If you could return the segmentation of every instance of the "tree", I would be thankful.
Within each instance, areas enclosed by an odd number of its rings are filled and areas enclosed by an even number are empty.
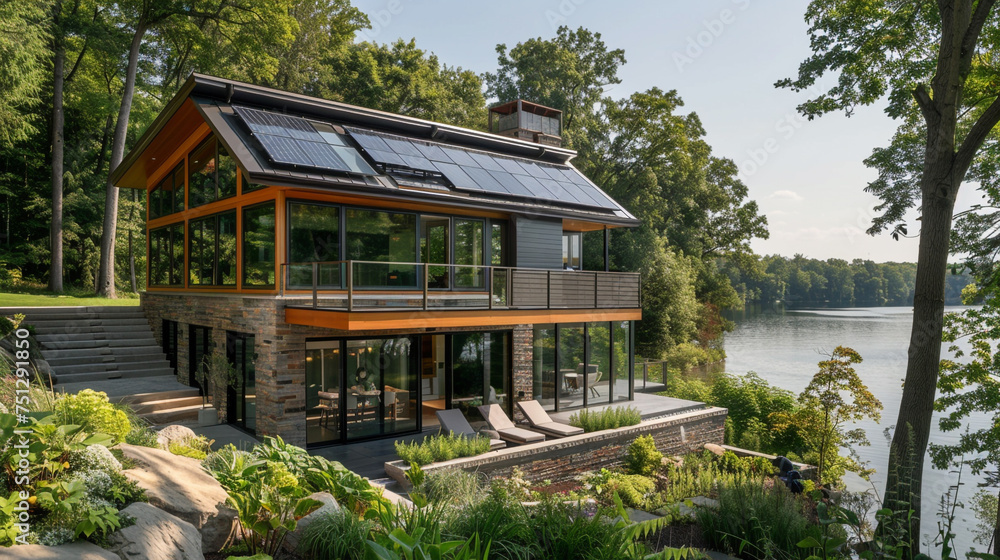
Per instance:
[[[941,373],[938,383],[940,395],[935,404],[935,410],[948,414],[939,420],[941,430],[945,432],[965,429],[955,444],[931,444],[930,451],[934,466],[941,469],[947,468],[959,457],[973,457],[965,460],[974,474],[981,474],[989,467],[1000,468],[1000,352],[996,345],[1000,337],[1000,293],[991,288],[981,308],[967,310],[959,314],[948,314],[945,318],[944,341],[951,343],[950,349],[956,359],[941,360]],[[994,421],[986,428],[970,431],[965,420],[974,413],[993,415]],[[1000,522],[996,522],[992,554],[1000,556]],[[966,355],[956,342],[963,338],[971,348],[968,361],[958,361]],[[975,289],[966,294],[970,301],[976,294]]]
[[[818,454],[818,467],[817,478],[824,483],[833,480],[826,471],[839,455],[839,447],[847,445],[869,445],[864,429],[844,430],[844,424],[857,422],[869,418],[879,422],[881,416],[882,404],[869,390],[857,374],[852,365],[862,362],[862,357],[851,348],[838,346],[827,360],[819,362],[819,370],[801,394],[800,399],[806,409],[820,412],[816,417],[820,423],[813,429],[807,431],[811,446]]]
[[[865,163],[878,169],[879,177],[866,188],[880,197],[882,215],[875,219],[869,233],[877,233],[896,223],[895,234],[907,232],[901,221],[906,211],[919,203],[921,216],[918,264],[914,295],[914,315],[905,382],[890,452],[890,473],[884,498],[887,508],[920,510],[920,494],[904,494],[906,487],[896,474],[907,457],[912,457],[910,488],[921,488],[923,459],[928,444],[940,355],[946,270],[955,199],[976,157],[1000,118],[1000,87],[994,79],[999,66],[992,50],[1000,34],[994,0],[948,0],[907,2],[896,0],[814,0],[806,10],[813,53],[800,67],[797,78],[779,81],[776,85],[800,91],[812,88],[826,72],[840,72],[836,84],[799,106],[799,111],[810,118],[838,110],[851,114],[854,107],[888,99],[887,114],[904,121],[889,147],[877,150]],[[920,535],[920,515],[912,516],[911,534]],[[915,542],[911,554],[917,554],[920,543]]]
[[[36,114],[31,110],[36,106],[44,81],[45,57],[48,45],[47,20],[49,16],[45,0],[0,0],[0,145],[8,145],[16,141],[26,140],[35,129]]]

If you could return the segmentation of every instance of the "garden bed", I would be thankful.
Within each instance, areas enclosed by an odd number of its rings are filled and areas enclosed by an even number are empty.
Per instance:
[[[518,467],[529,482],[547,481],[553,484],[573,480],[581,473],[620,466],[624,448],[639,436],[648,434],[654,438],[658,449],[668,455],[681,455],[702,448],[705,443],[722,444],[727,410],[720,408],[708,408],[641,422],[637,425],[611,430],[606,430],[491,451],[480,455],[423,465],[423,470],[428,473],[441,470],[456,469],[479,472],[491,477],[509,475],[514,467]],[[385,462],[385,473],[406,488],[410,487],[405,475],[409,465],[402,461]]]

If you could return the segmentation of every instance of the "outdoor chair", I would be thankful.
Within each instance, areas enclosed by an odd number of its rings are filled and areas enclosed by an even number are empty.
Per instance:
[[[495,404],[479,406],[478,409],[489,425],[493,430],[497,431],[501,438],[509,443],[521,444],[537,442],[545,440],[545,435],[540,433],[516,427],[512,421],[508,418],[499,405]]]
[[[449,432],[467,437],[477,437],[479,434],[472,427],[459,409],[438,410],[435,413],[439,421],[442,433],[447,433]],[[491,450],[503,448],[507,445],[503,440],[490,436]]]
[[[582,428],[572,426],[553,421],[538,401],[532,400],[529,400],[515,403],[527,419],[532,429],[557,438],[565,437],[585,433]]]

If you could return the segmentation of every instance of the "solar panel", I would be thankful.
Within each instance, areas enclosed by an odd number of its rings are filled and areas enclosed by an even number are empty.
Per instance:
[[[261,133],[255,135],[273,162],[277,163],[294,165],[309,166],[313,166],[313,162],[302,150],[294,139],[282,136],[277,136]]]
[[[336,154],[331,146],[325,143],[298,141],[297,144],[311,161],[315,167],[340,171],[350,171],[345,162]]]
[[[494,155],[475,150],[348,127],[349,132],[373,160],[382,164],[442,174],[455,189],[486,192],[571,204],[619,209],[617,205],[602,193],[573,167],[534,161],[522,157]]]
[[[257,134],[267,134],[311,141],[322,142],[323,138],[305,119],[272,113],[244,107],[234,107],[235,111],[247,124],[251,131]]]

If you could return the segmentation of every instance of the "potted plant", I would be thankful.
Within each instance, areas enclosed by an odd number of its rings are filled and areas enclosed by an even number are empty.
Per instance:
[[[196,380],[202,389],[203,407],[198,414],[198,424],[203,427],[217,425],[219,421],[219,411],[214,406],[217,397],[222,399],[225,394],[225,387],[238,381],[236,369],[232,366],[224,353],[216,350],[210,356],[206,356],[201,366],[196,373]],[[213,407],[209,408],[209,402],[213,403]]]

